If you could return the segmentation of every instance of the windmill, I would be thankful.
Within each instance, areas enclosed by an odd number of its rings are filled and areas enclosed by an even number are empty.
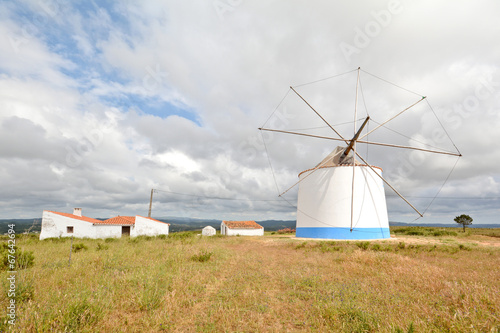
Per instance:
[[[393,186],[382,176],[382,169],[369,163],[357,152],[357,145],[378,146],[419,151],[419,152],[445,155],[462,156],[455,145],[456,152],[426,147],[421,147],[382,142],[376,142],[366,139],[368,135],[378,130],[426,99],[420,96],[418,100],[397,113],[381,122],[377,122],[374,128],[363,133],[371,119],[367,114],[358,128],[358,99],[360,88],[360,76],[361,68],[357,68],[357,76],[354,109],[354,135],[350,138],[344,136],[321,115],[294,87],[290,87],[290,91],[294,93],[321,121],[335,136],[318,135],[289,130],[285,130],[261,127],[260,130],[342,142],[342,146],[338,146],[319,163],[315,166],[300,173],[298,181],[280,194],[280,198],[291,189],[298,185],[296,237],[332,239],[382,239],[390,237],[388,217],[384,186],[386,185],[421,217],[424,215],[413,205]]]

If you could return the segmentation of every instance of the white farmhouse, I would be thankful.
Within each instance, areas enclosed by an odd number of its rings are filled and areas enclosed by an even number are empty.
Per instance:
[[[73,214],[43,210],[42,225],[40,236],[40,240],[53,237],[68,237],[73,236],[79,238],[118,238],[125,234],[133,237],[142,235],[149,236],[168,235],[169,231],[169,224],[150,218],[139,216],[118,216],[103,221],[83,216],[81,208],[75,208]]]
[[[216,229],[211,226],[207,226],[202,229],[202,235],[205,236],[214,236],[216,233]]]
[[[264,228],[260,225],[253,221],[222,221],[221,226],[221,234],[231,236],[231,235],[252,236],[264,236]]]

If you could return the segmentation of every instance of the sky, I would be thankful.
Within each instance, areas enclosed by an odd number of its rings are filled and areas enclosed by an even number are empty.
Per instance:
[[[156,189],[153,195],[152,217],[169,216],[234,220],[295,219],[298,185],[279,198],[280,194],[295,183],[299,172],[315,166],[340,143],[334,141],[259,131],[258,127],[306,131],[313,135],[337,136],[291,89],[290,85],[343,136],[350,138],[363,119],[370,115],[369,130],[413,104],[418,103],[367,137],[371,140],[462,153],[462,157],[359,144],[359,151],[370,163],[381,167],[387,180],[425,215],[418,222],[454,223],[453,217],[468,213],[476,223],[499,223],[500,201],[500,46],[499,1],[297,1],[293,0],[89,1],[20,0],[0,2],[0,218],[40,218],[44,209],[70,213],[74,207],[82,207],[84,216],[147,215],[151,189]],[[413,222],[419,215],[385,186],[390,221]]]

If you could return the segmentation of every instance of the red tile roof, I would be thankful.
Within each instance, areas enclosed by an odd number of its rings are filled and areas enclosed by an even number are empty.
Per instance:
[[[56,214],[63,216],[76,219],[87,222],[95,224],[104,225],[134,225],[136,217],[134,216],[118,216],[110,218],[104,221],[83,216],[79,216],[71,214],[52,211],[47,211]],[[171,224],[163,222],[152,218],[139,216],[141,217],[153,221],[169,225]]]
[[[228,228],[233,229],[263,229],[263,227],[255,222],[256,221],[223,221],[223,222]]]
[[[116,225],[134,225],[135,223],[135,217],[133,216],[117,216],[103,221],[101,221],[97,224]]]
[[[102,221],[88,217],[83,216],[79,216],[71,214],[58,212],[52,211],[48,211],[48,212],[71,218],[76,219],[87,222],[94,223],[101,223]]]

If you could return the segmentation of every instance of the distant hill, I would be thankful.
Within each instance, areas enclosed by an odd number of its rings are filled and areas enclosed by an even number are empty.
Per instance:
[[[206,226],[211,226],[219,230],[222,220],[179,217],[164,217],[155,219],[165,222],[170,223],[170,231],[175,232],[195,230],[200,230]],[[8,225],[12,223],[16,225],[15,228],[16,233],[21,233],[29,230],[32,232],[40,232],[41,228],[41,218],[33,218],[29,219],[0,219],[0,234],[6,233],[8,229]],[[256,222],[264,227],[265,231],[274,231],[286,228],[295,228],[296,222],[295,220],[262,220]],[[405,226],[409,227],[413,226],[426,227],[441,227],[462,228],[460,224],[419,223],[389,222],[390,226]],[[500,228],[500,224],[473,224],[466,227],[470,228]],[[97,218],[103,220],[106,218]]]
[[[200,230],[206,226],[211,226],[219,230],[222,220],[206,219],[188,218],[184,218],[169,217],[165,218],[156,218],[160,221],[170,223],[170,231],[173,232],[185,231],[194,230]],[[264,220],[262,221],[255,221],[259,224],[263,226],[266,231],[274,231],[286,228],[295,228],[296,220]]]
[[[41,232],[41,218],[33,218],[31,219],[0,219],[0,234],[8,233],[7,232],[9,228],[8,225],[11,224],[15,224],[14,229],[16,233],[22,233],[28,230],[31,232]]]
[[[409,226],[428,227],[448,227],[455,228],[453,227],[462,228],[462,225],[457,223],[450,224],[428,223],[413,223],[393,222],[389,222],[390,227],[391,226],[404,226],[411,227]],[[467,228],[500,228],[500,224],[471,224],[473,225],[468,225]]]

